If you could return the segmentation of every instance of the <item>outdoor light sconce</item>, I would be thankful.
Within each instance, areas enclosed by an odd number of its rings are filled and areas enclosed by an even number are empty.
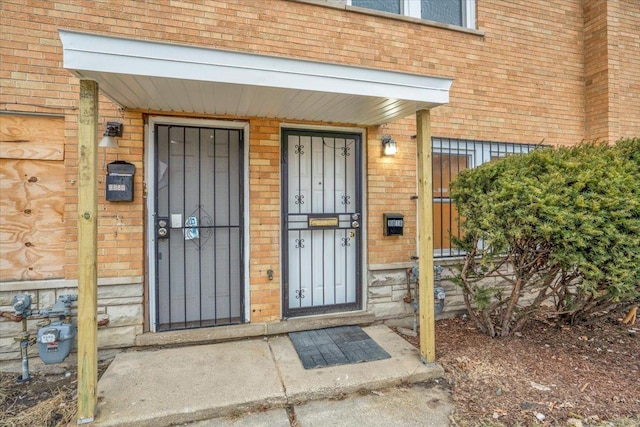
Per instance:
[[[122,137],[123,131],[123,127],[122,123],[116,122],[107,122],[104,133],[103,132],[103,137],[99,144],[99,147],[114,148],[118,148],[118,144],[115,137]]]
[[[388,156],[392,156],[396,154],[397,152],[397,145],[396,143],[390,135],[383,135],[382,140],[383,149],[384,155]]]

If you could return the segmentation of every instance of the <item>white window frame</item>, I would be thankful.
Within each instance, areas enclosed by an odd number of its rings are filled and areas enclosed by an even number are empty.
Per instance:
[[[461,27],[471,29],[475,29],[476,19],[475,15],[476,5],[476,0],[461,0],[463,3],[463,10],[462,23]],[[417,0],[400,0],[401,15],[419,19],[422,19],[421,14],[421,1]],[[348,6],[352,6],[352,0],[346,0]],[[453,25],[441,22],[440,22],[439,23],[446,25]],[[438,22],[437,20],[432,22]]]

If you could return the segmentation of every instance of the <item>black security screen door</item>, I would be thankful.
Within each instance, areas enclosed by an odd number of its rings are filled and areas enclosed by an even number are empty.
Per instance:
[[[242,243],[243,239],[242,170],[243,135],[241,130],[165,125],[155,125],[155,154],[156,194],[155,203],[157,320],[159,330],[168,330],[243,323],[243,262]]]
[[[282,152],[283,250],[284,277],[283,304],[285,317],[331,312],[355,310],[362,308],[361,285],[361,154],[361,134],[287,130],[283,130]]]

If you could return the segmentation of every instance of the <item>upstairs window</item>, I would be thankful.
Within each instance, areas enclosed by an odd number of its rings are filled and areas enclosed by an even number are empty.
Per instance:
[[[353,6],[418,18],[468,28],[475,28],[475,4],[476,0],[347,0]]]
[[[354,6],[385,12],[398,14],[402,14],[402,9],[401,4],[404,0],[351,0],[351,4]]]
[[[460,26],[464,26],[464,10],[463,6],[464,0],[421,0],[421,18],[424,19]]]

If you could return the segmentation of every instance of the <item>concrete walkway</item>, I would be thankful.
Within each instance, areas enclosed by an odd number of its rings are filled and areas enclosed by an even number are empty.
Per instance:
[[[403,384],[418,383],[442,377],[444,372],[438,364],[422,365],[416,349],[384,325],[363,328],[367,334],[391,355],[390,359],[309,370],[304,369],[287,335],[273,337],[177,348],[121,353],[116,356],[99,382],[98,414],[93,425],[106,426],[166,426],[196,422],[197,427],[231,425],[240,426],[289,426],[292,419],[298,426],[329,425],[387,425],[383,420],[392,418],[400,424],[446,426],[452,407],[448,394],[441,390],[428,390],[418,386],[373,393],[369,392]],[[422,417],[427,416],[438,423],[401,421],[397,417],[401,414]],[[335,422],[326,423],[329,414],[337,417]]]

